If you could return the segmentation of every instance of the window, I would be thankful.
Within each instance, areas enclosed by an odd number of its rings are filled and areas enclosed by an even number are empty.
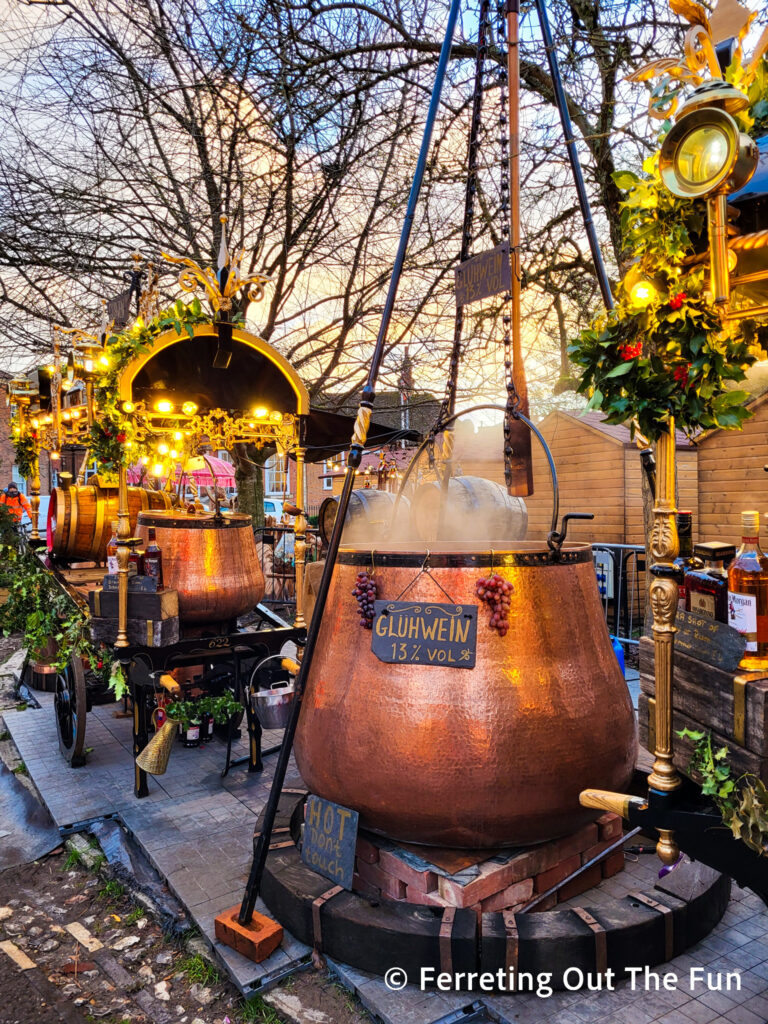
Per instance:
[[[270,494],[283,494],[287,492],[287,488],[286,459],[278,455],[273,455],[268,459],[264,465],[265,475],[265,493]]]

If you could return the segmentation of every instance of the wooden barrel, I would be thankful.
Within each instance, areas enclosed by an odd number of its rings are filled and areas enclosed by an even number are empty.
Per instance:
[[[342,543],[347,544],[367,543],[384,539],[389,533],[395,502],[397,495],[391,492],[365,488],[351,491],[342,539]],[[338,505],[338,496],[328,497],[322,504],[319,513],[319,531],[323,540],[328,543],[336,516]],[[403,496],[398,507],[398,517],[407,521],[409,502]]]
[[[412,502],[411,519],[413,531],[419,540],[432,542],[438,539],[443,541],[479,543],[520,540],[524,539],[527,531],[527,509],[523,499],[509,495],[504,487],[493,481],[471,476],[451,477],[446,496],[440,483],[435,480],[417,489]]]
[[[111,532],[111,524],[118,519],[118,488],[101,486],[98,482],[66,488],[55,488],[49,500],[47,524],[48,549],[61,558],[85,561],[104,561]],[[135,534],[139,511],[171,508],[171,496],[167,492],[151,491],[137,487],[128,487],[128,501],[131,535]]]

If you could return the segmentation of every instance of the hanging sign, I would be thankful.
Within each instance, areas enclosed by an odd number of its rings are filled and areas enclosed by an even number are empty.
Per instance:
[[[433,665],[456,668],[471,668],[475,667],[477,631],[477,605],[466,605],[376,600],[374,604],[371,650],[379,660],[387,663]]]
[[[462,306],[504,292],[511,291],[511,271],[509,242],[504,242],[492,249],[465,261],[455,268],[455,290],[456,306]]]
[[[309,867],[350,891],[352,886],[359,816],[358,812],[311,794],[307,798],[301,858]]]

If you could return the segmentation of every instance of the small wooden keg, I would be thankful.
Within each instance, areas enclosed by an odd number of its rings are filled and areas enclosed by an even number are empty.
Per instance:
[[[118,487],[102,486],[95,477],[91,483],[67,488],[55,488],[50,497],[47,522],[48,549],[61,558],[84,561],[104,561],[111,532],[111,524],[118,519]],[[139,511],[154,509],[170,509],[172,502],[168,492],[152,491],[137,487],[128,487],[128,502],[131,534],[135,532]]]
[[[451,478],[446,492],[438,480],[425,484],[416,491],[412,501],[411,520],[414,536],[422,541],[432,542],[436,540],[457,542],[516,541],[524,539],[527,531],[528,520],[526,504],[521,498],[509,495],[504,487],[497,483],[480,477],[463,476]]]

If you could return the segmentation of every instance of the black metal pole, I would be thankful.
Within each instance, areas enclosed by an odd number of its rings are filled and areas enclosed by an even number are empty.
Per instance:
[[[557,56],[552,37],[546,7],[545,0],[535,0],[550,70],[557,105],[583,220],[603,301],[608,310],[613,309],[614,303],[606,270],[598,242],[582,171],[579,161],[569,112],[561,78]]]
[[[268,851],[279,799],[289,760],[300,713],[305,683],[310,670],[351,494],[355,481],[355,473],[363,454],[375,396],[375,387],[384,352],[385,343],[397,294],[429,152],[461,0],[452,0],[445,36],[440,55],[421,145],[381,322],[367,380],[364,387],[349,451],[348,466],[328,547],[325,564],[308,630],[306,643],[295,686],[296,694],[284,736],[247,884],[238,919],[245,926],[251,919],[258,894]]]

